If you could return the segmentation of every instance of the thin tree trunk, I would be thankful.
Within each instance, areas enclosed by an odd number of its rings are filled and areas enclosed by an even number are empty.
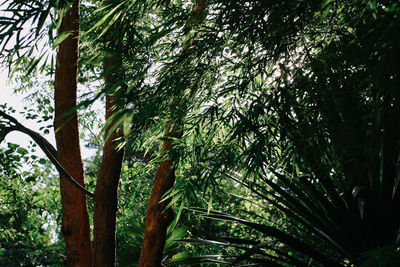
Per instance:
[[[55,122],[57,150],[57,159],[64,168],[80,185],[84,186],[84,176],[83,165],[81,157],[78,126],[77,113],[73,112],[66,116],[63,115],[76,106],[77,88],[78,39],[79,29],[79,0],[76,0],[62,19],[60,33],[67,32],[71,32],[71,35],[60,44],[57,49],[57,61],[55,79]],[[75,186],[70,183],[62,174],[60,178],[61,201],[62,207],[62,232],[64,236],[66,246],[67,266],[92,266],[92,261],[89,224],[86,195]]]
[[[173,209],[171,207],[166,210],[163,209],[170,203],[170,199],[160,202],[167,191],[171,189],[175,182],[175,166],[177,157],[176,153],[166,153],[172,149],[173,149],[174,143],[170,140],[164,140],[163,145],[162,152],[167,154],[167,159],[163,160],[158,167],[157,170],[151,194],[145,216],[145,232],[143,244],[140,255],[139,263],[138,267],[157,267],[161,266],[162,257],[166,239],[167,228],[173,220],[175,216]],[[191,19],[199,21],[205,9],[205,0],[197,0],[191,12]],[[166,136],[179,139],[182,135],[182,131],[179,129],[173,129],[171,125],[168,125],[166,129]],[[182,53],[183,57],[190,46],[191,41],[185,44]],[[193,20],[192,24],[196,24]],[[172,110],[173,114],[176,110]]]
[[[174,218],[174,212],[171,207],[164,211],[165,207],[168,205],[169,201],[160,202],[165,193],[170,189],[171,189],[175,182],[175,169],[173,166],[177,155],[167,155],[167,159],[162,161],[158,167],[157,170],[152,190],[145,217],[145,232],[143,246],[141,250],[140,258],[138,266],[161,266],[162,255],[166,239],[166,234],[167,228]],[[169,140],[164,140],[162,151],[164,153],[171,150],[174,144]],[[181,138],[181,132],[175,132],[171,133],[171,124],[167,128],[166,134],[168,137]]]
[[[122,136],[121,131],[117,128],[108,138],[105,143],[103,149],[103,155],[99,173],[97,180],[94,199],[94,266],[99,267],[110,267],[116,265],[116,217],[118,198],[118,186],[124,154],[124,149],[117,150],[117,146],[116,139]],[[107,87],[112,87],[115,83],[115,76],[116,72],[120,66],[115,60],[106,60],[104,62],[105,82]],[[111,116],[117,112],[112,95],[106,95],[106,120],[108,120]]]

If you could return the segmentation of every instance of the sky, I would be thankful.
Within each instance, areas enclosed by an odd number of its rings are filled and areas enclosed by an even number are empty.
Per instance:
[[[13,107],[17,112],[12,115],[18,119],[23,125],[33,130],[37,131],[39,127],[34,123],[24,119],[18,112],[23,111],[23,106],[26,106],[26,103],[23,102],[24,95],[18,94],[18,95],[13,93],[14,85],[9,83],[8,82],[8,76],[7,70],[2,67],[0,71],[0,105],[5,103],[9,106]],[[29,143],[30,138],[24,134],[17,132],[10,132],[6,137],[6,138],[1,145],[3,148],[7,142],[15,143],[20,145],[26,148]],[[54,138],[47,138],[49,142],[51,142],[54,146]]]

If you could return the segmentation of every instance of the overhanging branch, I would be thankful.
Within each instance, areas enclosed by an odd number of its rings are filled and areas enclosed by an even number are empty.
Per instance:
[[[80,184],[72,177],[68,173],[57,160],[57,152],[55,148],[43,137],[38,133],[32,130],[27,128],[21,124],[18,120],[11,116],[0,110],[0,116],[6,119],[15,125],[4,126],[4,128],[2,129],[4,137],[9,133],[13,131],[18,131],[26,134],[32,138],[38,145],[49,159],[53,163],[60,174],[64,177],[72,184],[84,193],[92,197],[95,195]]]

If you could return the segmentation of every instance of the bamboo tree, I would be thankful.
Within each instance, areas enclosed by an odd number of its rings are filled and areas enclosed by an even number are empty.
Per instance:
[[[62,39],[67,36],[59,45],[57,49],[57,60],[55,82],[55,108],[56,118],[55,122],[57,149],[52,146],[48,141],[37,133],[25,127],[13,117],[0,110],[0,116],[8,120],[7,126],[4,130],[4,136],[13,131],[20,131],[30,136],[42,149],[46,155],[56,167],[61,177],[61,184],[63,223],[62,231],[64,235],[66,244],[67,264],[73,266],[92,266],[92,260],[89,221],[85,194],[94,197],[94,243],[95,247],[93,261],[95,266],[110,266],[115,265],[115,239],[118,183],[123,159],[123,150],[118,150],[115,141],[122,133],[115,129],[110,135],[104,145],[102,162],[98,176],[95,194],[85,189],[83,165],[80,152],[78,124],[76,109],[77,99],[77,89],[79,18],[79,12],[80,2],[59,1],[59,11],[63,16],[59,31],[59,38]],[[117,50],[111,48],[104,62],[104,70],[107,92],[115,86],[115,70],[120,67],[120,60],[113,60]],[[109,93],[106,97],[106,120],[110,119],[117,111],[114,107],[113,96]],[[40,20],[43,22],[48,14],[39,10]],[[28,1],[20,5],[32,7]],[[14,23],[21,23],[17,19]],[[12,36],[13,32],[7,32]],[[109,39],[107,42],[112,43]]]
[[[118,199],[118,185],[120,177],[124,153],[124,149],[118,149],[117,144],[118,139],[123,135],[119,128],[112,130],[113,122],[113,116],[119,111],[114,101],[114,97],[111,91],[106,97],[106,121],[110,123],[106,130],[106,136],[108,136],[103,147],[103,154],[100,169],[97,180],[94,198],[94,222],[94,266],[115,266],[116,262],[116,218]],[[106,46],[113,46],[108,49],[108,54],[105,59],[103,65],[105,76],[105,81],[106,91],[110,91],[116,86],[117,82],[118,74],[121,70],[121,58],[118,52],[115,48],[115,43],[108,41]]]
[[[78,52],[79,18],[79,8],[80,4],[79,0],[75,0],[71,6],[66,7],[68,10],[62,18],[61,26],[59,31],[60,35],[69,33],[69,36],[57,47],[57,61],[55,77],[55,125],[57,149],[57,159],[67,172],[82,186],[84,186],[84,172],[80,148],[77,112],[72,110],[76,107],[77,94]],[[87,206],[86,195],[74,186],[61,174],[60,180],[62,213],[62,232],[64,236],[66,247],[67,264],[70,266],[92,266],[92,260],[89,223]],[[63,0],[59,2],[63,6]]]
[[[179,117],[178,123],[174,124],[170,123],[167,124],[165,134],[166,138],[163,142],[162,150],[161,152],[164,156],[157,169],[150,198],[148,204],[145,217],[145,233],[138,266],[160,266],[162,261],[163,251],[166,239],[167,228],[174,218],[174,210],[170,207],[166,209],[170,201],[169,199],[162,201],[164,196],[173,186],[175,182],[175,167],[177,163],[177,154],[174,147],[175,146],[174,139],[178,139],[182,137],[182,128],[179,124]],[[196,3],[191,12],[191,20],[198,20],[202,16],[205,9],[205,0],[196,0]],[[181,57],[184,57],[186,52],[188,51],[193,40],[190,40],[184,45]],[[171,116],[176,117],[179,112],[177,111],[179,104],[175,104],[171,108]],[[177,99],[175,103],[179,102]]]

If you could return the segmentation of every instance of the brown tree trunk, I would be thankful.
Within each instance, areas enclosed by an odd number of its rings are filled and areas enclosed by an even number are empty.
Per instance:
[[[176,153],[168,153],[165,160],[162,161],[158,167],[152,189],[145,216],[145,232],[143,244],[140,255],[139,263],[138,267],[157,267],[161,266],[162,257],[166,239],[167,228],[174,218],[175,214],[171,207],[164,211],[165,207],[169,204],[170,199],[160,202],[167,191],[171,189],[175,182],[175,169],[174,165],[177,157]],[[191,11],[191,22],[187,25],[188,31],[194,25],[199,23],[205,9],[205,0],[197,0]],[[180,138],[182,135],[182,130],[171,129],[171,125],[168,125],[166,131],[166,137]],[[163,145],[162,152],[165,153],[171,150],[174,146],[173,142],[169,140],[164,140]],[[183,47],[182,54],[183,57],[190,47],[193,40],[189,40]],[[172,110],[173,114],[176,110]]]
[[[108,138],[105,143],[103,149],[103,156],[97,180],[94,198],[94,257],[93,262],[95,267],[110,267],[116,265],[116,218],[118,198],[118,186],[123,159],[124,151],[123,149],[118,150],[117,147],[116,139],[122,136],[121,131],[117,128]],[[112,87],[114,84],[115,75],[121,64],[117,64],[117,61],[105,59],[104,63],[105,81],[107,87]],[[110,118],[118,110],[115,106],[111,95],[106,95],[106,120]]]
[[[84,176],[83,165],[81,157],[78,126],[77,113],[73,112],[66,116],[63,115],[76,106],[77,88],[78,39],[79,29],[79,0],[76,0],[62,19],[60,33],[67,32],[71,32],[71,35],[60,44],[57,49],[57,61],[55,79],[55,122],[57,150],[57,156],[58,160],[67,172],[80,184],[84,187]],[[86,195],[75,186],[70,183],[64,176],[60,176],[61,203],[62,205],[62,232],[64,236],[66,246],[67,266],[92,266],[92,262],[89,221],[87,207]]]
[[[162,255],[166,239],[166,234],[167,228],[174,218],[174,213],[171,207],[164,212],[165,207],[168,205],[169,201],[160,202],[166,192],[171,189],[175,182],[175,169],[173,165],[175,161],[176,155],[168,154],[166,159],[161,162],[157,169],[153,186],[145,217],[145,232],[143,246],[141,250],[140,258],[138,266],[152,266],[156,267],[161,266]],[[170,151],[173,146],[173,142],[169,140],[164,140],[162,151],[164,153]],[[181,138],[181,133],[176,132],[171,134],[171,127],[170,124],[167,128],[166,134],[168,137]]]

